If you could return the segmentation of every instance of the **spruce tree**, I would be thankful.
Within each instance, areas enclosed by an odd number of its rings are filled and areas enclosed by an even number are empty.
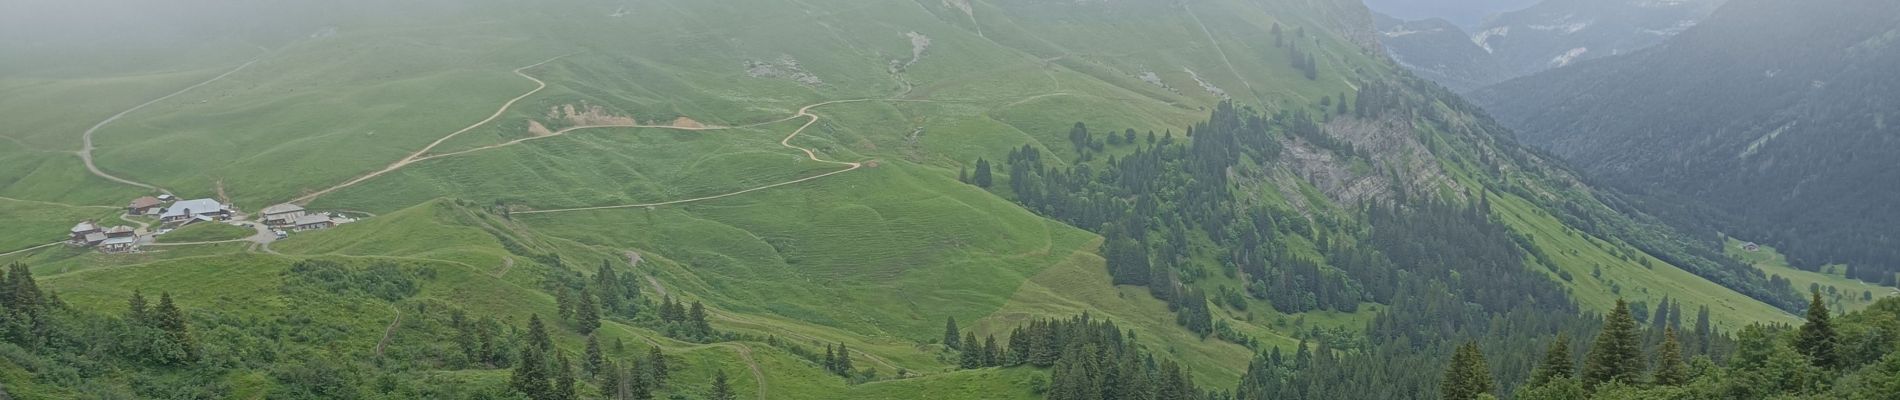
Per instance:
[[[591,334],[601,326],[600,312],[594,300],[594,296],[586,289],[582,289],[578,294],[578,298],[576,302],[575,317],[576,328],[579,333],[585,335]]]
[[[576,385],[576,381],[571,364],[565,355],[557,355],[556,370],[554,371],[551,386],[551,399],[558,400],[573,400],[577,398]]]
[[[586,372],[591,375],[597,375],[603,371],[605,360],[604,356],[596,335],[588,335],[586,343],[584,368]]]
[[[972,344],[961,351],[958,367],[961,369],[974,369],[984,367],[982,349]],[[965,338],[970,342],[974,342],[973,334]]]
[[[1615,381],[1630,383],[1636,382],[1641,372],[1646,369],[1641,350],[1641,345],[1636,323],[1628,309],[1628,304],[1619,298],[1611,313],[1606,318],[1605,324],[1587,355],[1582,374],[1583,383],[1588,388],[1593,388],[1599,384]]]
[[[557,315],[561,321],[571,320],[574,315],[575,302],[572,291],[564,284],[559,284],[556,289],[555,295],[557,302]]]
[[[661,388],[665,387],[669,374],[669,368],[664,355],[658,347],[655,346],[650,348],[645,366],[648,374],[650,384],[650,388]]]
[[[1823,368],[1834,368],[1838,364],[1837,336],[1832,325],[1830,312],[1821,298],[1820,293],[1817,291],[1812,293],[1812,299],[1807,312],[1806,321],[1799,329],[1794,344],[1797,351],[1806,356],[1812,365]]]
[[[1574,369],[1568,344],[1569,339],[1564,334],[1559,334],[1557,338],[1552,342],[1545,354],[1542,362],[1534,372],[1528,384],[1533,387],[1542,385],[1551,381],[1571,378]]]
[[[147,323],[148,319],[148,306],[146,300],[137,289],[128,300],[128,309],[127,320],[133,323],[142,325]]]
[[[611,263],[603,259],[595,275],[595,286],[600,307],[604,313],[609,315],[619,312],[624,299],[621,293],[619,280],[617,274],[611,267]]]
[[[994,335],[990,335],[986,337],[982,351],[982,359],[984,367],[993,367],[1001,365],[1002,357],[1000,354],[1001,350],[997,341]]]
[[[1653,383],[1665,386],[1677,386],[1687,383],[1689,379],[1687,367],[1683,360],[1681,349],[1675,330],[1671,328],[1665,328],[1664,337],[1657,354],[1657,365],[1653,378]]]
[[[1495,383],[1485,362],[1482,353],[1475,343],[1465,343],[1455,351],[1450,365],[1446,370],[1441,386],[1441,398],[1445,400],[1477,400],[1482,395],[1489,395],[1495,388]]]
[[[845,344],[840,341],[838,348],[837,373],[842,376],[848,376],[855,369],[852,363],[849,351]]]
[[[694,301],[691,306],[687,318],[691,325],[691,327],[695,334],[702,337],[708,336],[712,334],[712,329],[708,320],[708,315],[703,305],[700,301]]]
[[[158,306],[154,313],[154,326],[165,332],[168,340],[179,351],[177,359],[167,361],[175,363],[196,360],[197,350],[194,339],[190,335],[187,318],[180,309],[176,306],[168,292],[163,292]],[[29,276],[27,280],[32,280]]]
[[[976,164],[975,171],[971,179],[974,184],[985,189],[991,187],[993,183],[992,168],[990,163],[985,159],[979,158]]]
[[[943,344],[950,349],[959,349],[960,345],[959,330],[954,317],[947,317],[946,324],[943,340]]]
[[[510,387],[515,391],[529,398],[538,400],[550,398],[551,390],[546,369],[547,364],[543,358],[543,352],[536,346],[522,346],[510,380]]]
[[[654,387],[649,378],[647,378],[646,373],[641,367],[640,362],[636,360],[630,361],[623,380],[628,387],[626,398],[633,400],[647,400],[652,398],[651,393]]]
[[[529,322],[527,337],[529,344],[543,351],[548,351],[552,350],[552,342],[543,323],[539,318],[538,315],[531,315]]]
[[[604,398],[612,400],[624,400],[626,397],[623,372],[619,366],[609,360],[603,365],[601,370],[598,375],[601,377],[600,392]]]
[[[716,374],[714,378],[709,396],[709,400],[735,400],[737,396],[733,391],[729,385],[727,376],[724,370],[719,370]]]

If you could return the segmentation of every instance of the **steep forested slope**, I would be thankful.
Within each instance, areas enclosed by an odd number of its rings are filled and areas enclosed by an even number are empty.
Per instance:
[[[1734,1],[1702,25],[1655,49],[1512,81],[1477,93],[1476,98],[1529,141],[1563,156],[1602,181],[1635,193],[1643,206],[1696,227],[1704,237],[1718,231],[1741,238],[1778,244],[1797,266],[1808,269],[1845,262],[1857,278],[1892,285],[1900,255],[1894,228],[1900,217],[1891,204],[1900,197],[1891,158],[1900,142],[1895,140],[1896,69],[1900,69],[1900,9],[1894,2],[1840,0],[1818,2]]]

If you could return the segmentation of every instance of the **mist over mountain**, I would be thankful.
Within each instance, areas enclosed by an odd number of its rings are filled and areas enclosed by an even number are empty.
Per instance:
[[[1661,45],[1634,54],[1594,61],[1510,81],[1474,93],[1473,97],[1528,142],[1549,149],[1606,183],[1642,195],[1645,205],[1704,230],[1779,245],[1799,267],[1812,269],[1839,262],[1852,267],[1856,278],[1891,284],[1900,264],[1900,210],[1892,206],[1900,197],[1900,170],[1893,169],[1893,157],[1900,149],[1900,113],[1900,17],[1900,5],[1890,1],[1844,0],[1797,2],[1758,0],[1733,0],[1702,24]]]
[[[1628,53],[1657,44],[1695,25],[1721,4],[1724,0],[1546,0],[1523,9],[1504,12],[1473,26],[1464,27],[1438,19],[1410,19],[1399,17],[1382,17],[1378,21],[1382,41],[1393,58],[1416,73],[1462,93],[1510,79],[1571,65],[1580,61]]]

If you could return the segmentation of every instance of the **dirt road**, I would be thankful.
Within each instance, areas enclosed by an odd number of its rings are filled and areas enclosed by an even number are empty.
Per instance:
[[[810,119],[780,141],[781,146],[802,151],[810,161],[845,166],[846,168],[826,173],[798,179],[749,188],[721,194],[665,202],[572,208],[524,211],[517,212],[513,214],[535,214],[614,209],[655,207],[717,199],[814,180],[863,168],[863,163],[827,160],[818,158],[814,149],[792,145],[790,142],[819,121],[821,117],[809,111],[814,108],[834,104],[874,101],[879,99],[854,99],[823,102],[802,107],[792,118],[804,117]]]
[[[312,200],[341,189],[346,188],[404,167],[417,161],[434,148],[462,134],[484,125],[500,117],[517,102],[546,88],[547,84],[543,81],[525,73],[525,70],[537,67],[567,56],[563,55],[512,70],[514,74],[537,83],[536,87],[503,103],[494,113],[482,120],[442,137],[381,169],[349,180],[334,186],[304,195],[289,201],[294,204],[306,205]]]
[[[95,148],[93,141],[93,135],[97,130],[131,113],[151,105],[223,79],[256,63],[258,60],[252,60],[208,80],[187,87],[180,90],[138,105],[114,115],[96,124],[85,131],[82,136],[82,148],[76,152],[90,172],[95,175],[106,179],[163,193],[170,194],[168,190],[149,184],[138,182],[115,176],[105,172],[96,165],[92,153]]]

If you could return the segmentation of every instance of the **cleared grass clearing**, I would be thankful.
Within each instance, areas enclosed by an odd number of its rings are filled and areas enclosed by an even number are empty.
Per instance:
[[[1573,278],[1567,282],[1552,274],[1572,289],[1571,296],[1587,309],[1603,312],[1609,309],[1619,297],[1635,302],[1640,301],[1653,306],[1666,296],[1682,303],[1685,313],[1704,305],[1710,308],[1712,321],[1726,330],[1734,330],[1756,322],[1799,323],[1798,318],[1765,303],[1752,299],[1638,251],[1624,251],[1638,262],[1612,253],[1616,245],[1563,226],[1559,221],[1514,195],[1491,192],[1493,211],[1515,230],[1530,236],[1536,245],[1552,257],[1558,268],[1569,273]],[[1600,277],[1592,273],[1600,269]],[[1645,259],[1650,267],[1643,266]]]
[[[1729,237],[1725,246],[1726,254],[1748,263],[1768,274],[1788,279],[1794,288],[1805,293],[1812,287],[1820,287],[1823,301],[1828,301],[1830,309],[1839,312],[1850,312],[1862,309],[1880,299],[1890,296],[1900,295],[1900,289],[1878,285],[1844,277],[1839,265],[1823,266],[1820,271],[1810,271],[1793,268],[1775,248],[1763,245],[1753,252],[1743,249],[1744,241]]]

